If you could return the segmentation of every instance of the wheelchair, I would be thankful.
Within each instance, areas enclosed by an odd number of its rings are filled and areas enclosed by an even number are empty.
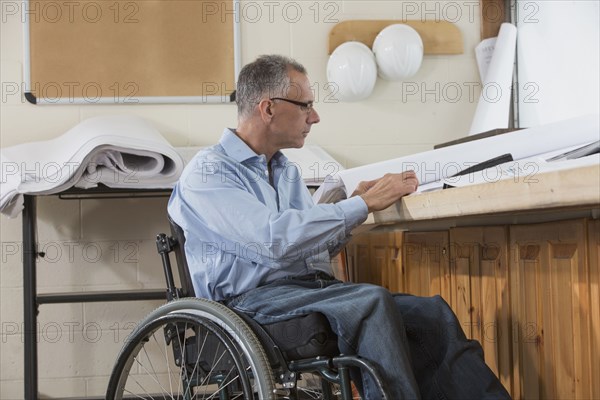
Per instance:
[[[214,301],[195,297],[184,251],[185,240],[182,229],[170,219],[171,237],[161,232],[155,241],[162,261],[167,287],[166,293],[168,302],[156,309],[140,322],[127,338],[116,360],[107,389],[106,399],[182,399],[186,400],[217,399],[222,400],[245,399],[275,400],[280,399],[301,400],[306,399],[353,400],[350,371],[369,374],[378,386],[384,399],[388,399],[381,376],[371,363],[359,357],[339,354],[337,339],[324,315],[315,313],[268,325],[260,325],[249,317]],[[175,254],[180,287],[176,286],[170,258],[171,253]]]

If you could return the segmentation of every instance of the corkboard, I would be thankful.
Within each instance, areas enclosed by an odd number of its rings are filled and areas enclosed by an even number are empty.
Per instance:
[[[233,14],[235,0],[220,2],[200,0],[79,0],[71,2],[61,2],[46,0],[29,0],[27,49],[26,54],[29,77],[26,97],[34,103],[125,103],[148,102],[229,102],[234,91],[239,59],[236,46],[239,19]]]

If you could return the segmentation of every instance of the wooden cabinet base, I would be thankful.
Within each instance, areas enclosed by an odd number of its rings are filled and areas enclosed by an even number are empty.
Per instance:
[[[600,255],[600,220],[578,219],[538,224],[451,228],[447,230],[426,232],[378,231],[358,235],[347,247],[349,274],[353,281],[376,283],[394,291],[426,296],[441,294],[454,310],[466,334],[482,344],[486,361],[515,399],[600,399]]]

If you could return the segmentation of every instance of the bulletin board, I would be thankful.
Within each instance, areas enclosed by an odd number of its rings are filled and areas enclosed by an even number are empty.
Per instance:
[[[28,0],[26,4],[24,68],[25,96],[33,104],[72,104],[191,103],[230,102],[234,100],[235,84],[240,67],[239,34],[239,0],[220,1],[208,0],[80,0],[69,2],[50,0]]]

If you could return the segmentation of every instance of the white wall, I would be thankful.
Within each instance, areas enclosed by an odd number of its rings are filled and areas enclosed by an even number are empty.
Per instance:
[[[352,19],[452,19],[463,33],[465,54],[452,56],[425,56],[421,71],[407,83],[390,83],[379,80],[372,96],[366,101],[355,103],[325,103],[321,100],[326,92],[318,93],[317,108],[323,121],[312,129],[308,143],[321,145],[347,168],[431,149],[432,145],[467,135],[479,92],[469,95],[468,85],[479,81],[473,48],[479,41],[480,24],[477,2],[433,1],[420,2],[351,0],[345,1],[295,1],[302,7],[302,15],[297,22],[288,23],[282,11],[290,2],[271,2],[273,20],[269,20],[268,7],[261,2],[242,1],[262,8],[264,16],[257,21],[241,18],[242,62],[246,63],[264,53],[279,53],[295,57],[308,68],[313,82],[323,89],[326,83],[327,44],[329,32],[337,21]],[[38,200],[38,237],[41,249],[47,252],[46,260],[39,261],[38,284],[39,292],[163,287],[162,272],[155,252],[154,237],[158,231],[166,231],[165,210],[166,199],[134,200],[60,200],[54,197],[45,197]],[[148,118],[173,145],[208,145],[218,140],[224,126],[236,126],[235,105],[194,105],[34,106],[23,100],[20,93],[10,96],[4,89],[10,84],[22,84],[22,14],[5,14],[7,0],[2,0],[1,50],[2,97],[0,145],[4,147],[24,142],[54,138],[89,116],[113,113],[130,113]],[[156,306],[156,301],[106,304],[45,305],[40,307],[39,371],[40,393],[57,397],[73,395],[100,395],[104,392],[108,374],[128,327]],[[21,243],[21,221],[1,217],[0,319],[2,324],[0,359],[0,399],[23,398],[22,290]],[[407,86],[419,88],[417,93],[406,93]]]

